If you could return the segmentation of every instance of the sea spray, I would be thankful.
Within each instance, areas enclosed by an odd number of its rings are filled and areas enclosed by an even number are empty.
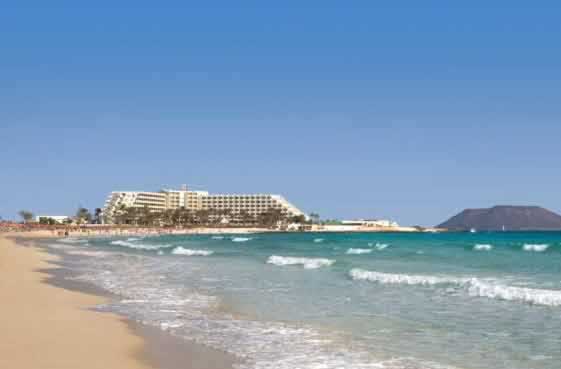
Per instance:
[[[370,249],[351,248],[349,248],[346,252],[346,254],[353,255],[368,254],[372,252],[374,250]]]
[[[414,285],[437,287],[440,285],[452,285],[459,289],[467,291],[468,295],[474,297],[482,297],[486,298],[506,301],[521,302],[533,305],[556,306],[561,306],[561,290],[556,290],[538,289],[509,286],[494,280],[465,277],[419,275],[397,274],[363,270],[355,268],[348,273],[353,280],[361,280],[375,282],[382,284]]]
[[[213,254],[213,251],[207,250],[199,250],[187,249],[180,246],[173,249],[172,254],[176,255],[193,256],[209,256]]]
[[[426,286],[440,284],[454,284],[461,283],[461,279],[450,277],[423,275],[417,275],[399,274],[370,271],[355,268],[348,273],[353,280],[363,280],[381,283],[382,284],[395,284],[418,285],[422,285]]]
[[[294,265],[302,265],[306,269],[317,269],[323,267],[330,266],[334,264],[335,260],[324,258],[316,258],[294,257],[290,257],[273,255],[268,258],[267,263],[279,266]]]
[[[122,240],[117,240],[110,242],[110,244],[116,246],[120,246],[132,249],[145,250],[157,250],[159,249],[172,247],[174,245],[168,244],[143,244],[134,242],[130,242]]]
[[[478,251],[489,251],[493,249],[493,246],[489,244],[476,244],[475,246],[474,244],[473,250]]]
[[[523,245],[523,249],[524,251],[535,252],[542,252],[546,251],[549,247],[549,245],[547,244],[525,244]]]
[[[252,238],[246,237],[235,237],[231,239],[232,242],[239,243],[247,242],[252,240]]]

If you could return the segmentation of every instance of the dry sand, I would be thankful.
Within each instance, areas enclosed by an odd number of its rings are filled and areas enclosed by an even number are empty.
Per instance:
[[[95,304],[103,303],[104,299],[100,297],[53,287],[42,282],[46,275],[37,270],[50,266],[46,261],[55,258],[35,248],[18,246],[11,240],[0,234],[0,368],[23,369],[133,369],[155,368],[140,358],[144,355],[144,342],[142,338],[132,333],[126,322],[116,315],[96,312],[87,309]]]

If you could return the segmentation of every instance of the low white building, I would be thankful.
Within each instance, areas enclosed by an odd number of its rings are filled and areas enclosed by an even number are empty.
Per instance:
[[[45,220],[52,219],[57,223],[61,224],[66,222],[69,218],[68,216],[46,215],[39,215],[37,216],[36,217],[36,221],[40,223],[43,218]]]
[[[399,227],[399,224],[397,222],[389,220],[371,220],[359,219],[357,220],[344,220],[340,223],[343,225],[351,226],[372,227]]]

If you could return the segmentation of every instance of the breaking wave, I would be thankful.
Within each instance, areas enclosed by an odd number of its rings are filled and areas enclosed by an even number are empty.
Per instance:
[[[493,246],[489,244],[476,244],[473,248],[473,250],[478,251],[489,251],[493,249]]]
[[[212,236],[211,239],[216,240],[222,240],[226,237],[222,236]]]
[[[70,250],[66,251],[66,254],[79,256],[98,257],[105,257],[109,255],[111,255],[112,254],[107,252],[101,251],[81,250]]]
[[[374,250],[370,249],[351,248],[349,248],[346,253],[347,254],[351,255],[368,254],[372,252]]]
[[[322,238],[321,238],[317,238],[312,241],[315,243],[322,243],[326,240]]]
[[[62,238],[64,239],[59,239],[58,242],[66,243],[71,244],[81,244],[88,243],[88,241],[87,239],[69,238]]]
[[[169,247],[172,245],[166,244],[143,244],[131,242],[123,240],[117,240],[110,242],[111,245],[120,246],[134,249],[143,250],[156,250]]]
[[[267,261],[267,263],[279,266],[294,265],[302,265],[306,269],[316,269],[327,266],[330,266],[335,263],[335,260],[323,258],[316,258],[294,257],[287,257],[283,256],[271,255]]]
[[[235,237],[231,239],[233,243],[234,242],[239,243],[243,242],[247,242],[251,240],[252,240],[252,238],[244,237]]]
[[[187,249],[180,246],[173,249],[172,254],[178,255],[193,256],[209,256],[213,254],[215,252],[208,250],[199,250]]]
[[[353,280],[363,280],[385,284],[422,285],[422,286],[451,285],[455,285],[457,289],[464,289],[470,297],[480,297],[506,301],[510,301],[527,303],[532,305],[553,306],[561,306],[561,290],[554,290],[527,288],[506,285],[476,278],[462,278],[442,276],[416,275],[384,273],[359,269],[353,269],[348,273]]]
[[[379,243],[368,243],[368,246],[373,247],[380,251],[385,249],[390,246],[388,245],[390,244]]]
[[[378,250],[383,250],[387,248],[388,246],[389,248],[389,244],[377,243],[376,242],[375,248]]]
[[[472,278],[466,283],[468,292],[470,296],[483,297],[508,301],[515,301],[522,302],[534,305],[553,306],[561,306],[561,291],[555,290],[538,289],[518,287],[496,284],[491,284],[480,280],[476,278]]]
[[[396,284],[419,285],[453,284],[460,282],[462,280],[455,278],[424,275],[418,275],[398,274],[369,271],[355,268],[348,273],[353,280],[364,280],[386,284]]]
[[[549,247],[549,245],[547,244],[526,244],[522,246],[524,251],[538,252],[542,252],[546,251]]]

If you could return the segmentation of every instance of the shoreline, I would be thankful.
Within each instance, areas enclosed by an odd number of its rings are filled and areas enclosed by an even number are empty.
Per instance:
[[[342,228],[331,228],[323,226],[309,230],[301,231],[295,231],[261,228],[251,228],[247,227],[241,228],[207,228],[209,227],[176,229],[141,227],[127,227],[103,228],[91,227],[55,228],[23,229],[15,231],[3,232],[0,228],[0,236],[10,234],[19,238],[26,238],[30,239],[35,238],[61,238],[68,237],[72,238],[77,237],[81,238],[85,237],[89,238],[102,237],[142,237],[176,235],[193,235],[224,236],[228,235],[237,236],[278,233],[283,234],[295,234],[300,233],[305,234],[328,233],[328,234],[379,233],[448,233],[449,231],[440,230],[429,228],[425,230],[419,230],[412,227],[384,228],[361,227],[352,229]]]
[[[40,245],[36,239],[51,238],[40,232],[0,234],[0,296],[3,301],[10,301],[0,317],[0,337],[4,335],[10,339],[0,340],[0,367],[9,367],[15,369],[40,368],[73,369],[99,369],[113,367],[124,369],[229,369],[238,361],[234,356],[172,335],[156,327],[146,326],[117,314],[94,311],[94,307],[117,297],[88,283],[67,279],[70,271],[64,267],[62,257]]]

